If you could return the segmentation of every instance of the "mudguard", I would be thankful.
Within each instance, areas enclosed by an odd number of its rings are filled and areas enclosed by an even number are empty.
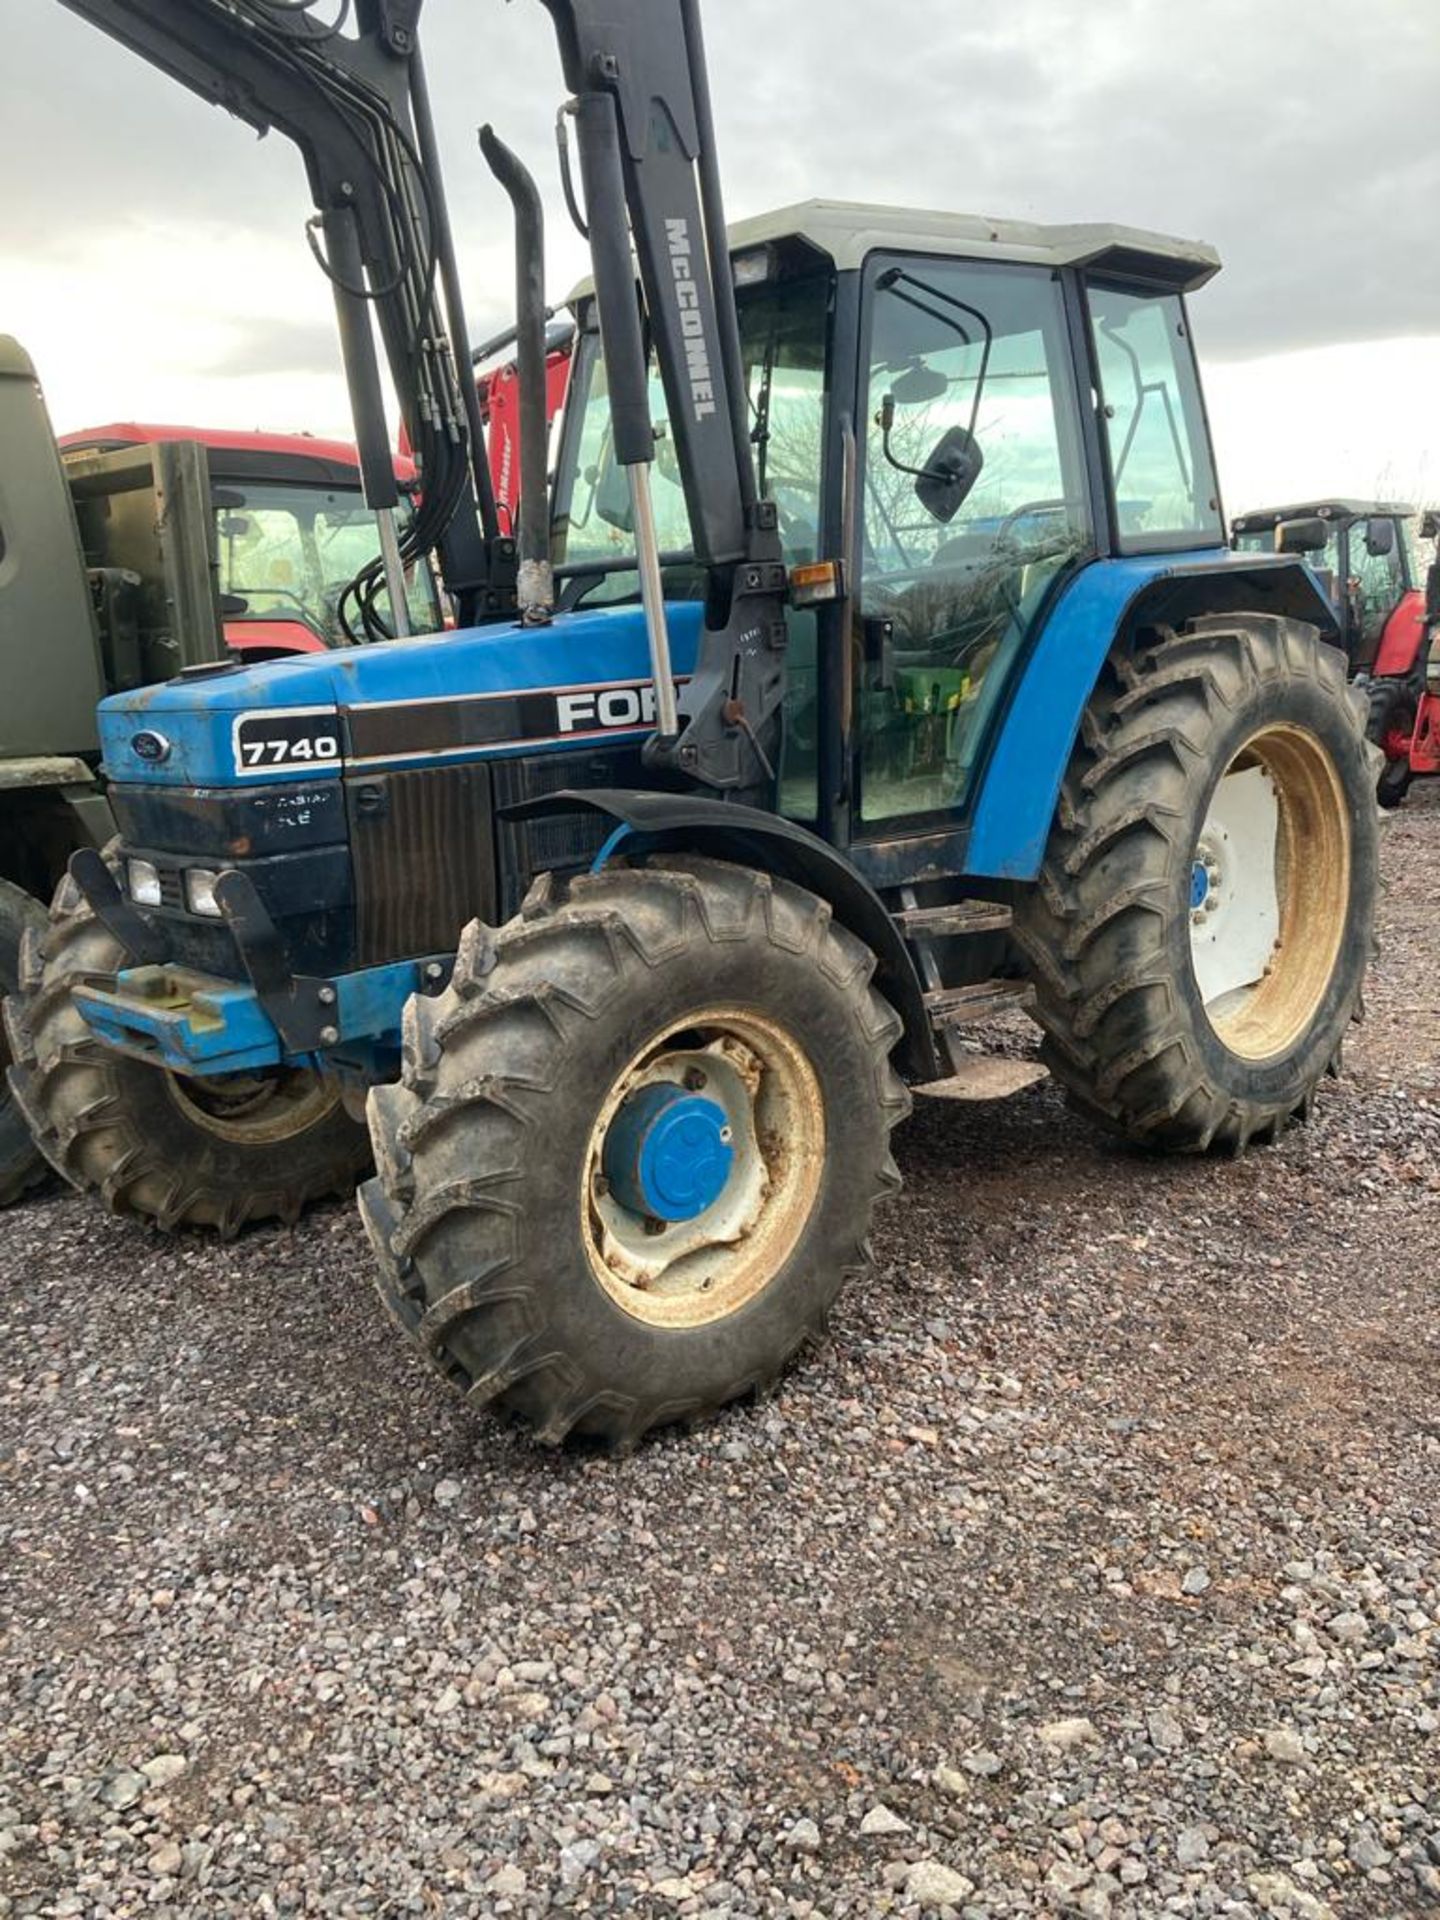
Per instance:
[[[899,1063],[910,1078],[923,1082],[941,1077],[922,985],[902,935],[878,894],[842,853],[800,825],[773,814],[696,795],[631,789],[564,790],[506,810],[507,818],[537,818],[585,809],[605,815],[650,850],[677,849],[707,854],[786,878],[828,902],[838,919],[877,956],[876,985],[901,1016],[906,1030]],[[623,843],[617,833],[601,860]]]

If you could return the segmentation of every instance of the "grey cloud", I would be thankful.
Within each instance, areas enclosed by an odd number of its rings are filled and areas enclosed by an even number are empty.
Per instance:
[[[338,361],[335,328],[321,323],[267,321],[263,328],[237,329],[229,346],[193,369],[198,373],[234,377],[273,375],[333,375]]]
[[[1432,0],[1308,0],[1132,0],[1097,10],[1089,0],[1013,0],[1003,9],[935,9],[932,0],[709,0],[707,16],[728,198],[733,215],[814,193],[1051,219],[1113,219],[1206,238],[1220,246],[1228,269],[1196,306],[1197,331],[1211,356],[1236,356],[1351,339],[1440,332],[1440,251],[1430,242],[1440,205],[1440,146],[1433,129],[1440,89],[1440,14]],[[82,253],[90,233],[128,221],[221,222],[280,246],[298,247],[307,203],[298,157],[279,139],[254,152],[253,139],[49,0],[4,0],[8,55],[0,82],[0,168],[9,185],[0,219],[6,251]],[[473,145],[477,120],[489,116],[545,180],[553,221],[556,292],[582,260],[558,202],[550,127],[562,87],[549,20],[539,5],[430,0],[427,23],[430,64],[477,335],[509,311],[507,212]],[[282,353],[318,353],[318,340],[280,342]]]

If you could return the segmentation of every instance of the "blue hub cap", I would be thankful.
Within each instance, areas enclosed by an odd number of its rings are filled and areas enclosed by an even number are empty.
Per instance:
[[[1208,870],[1204,862],[1196,859],[1192,868],[1191,897],[1191,911],[1198,911],[1205,905],[1211,890]]]
[[[694,1220],[716,1203],[726,1188],[735,1159],[729,1119],[721,1105],[667,1082],[641,1087],[624,1102],[607,1131],[602,1166],[614,1197],[631,1212],[674,1224]]]

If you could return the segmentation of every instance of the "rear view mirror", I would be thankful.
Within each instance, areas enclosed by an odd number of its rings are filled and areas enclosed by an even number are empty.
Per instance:
[[[1309,554],[1323,551],[1328,543],[1329,530],[1325,521],[1317,517],[1307,517],[1280,523],[1277,527],[1275,543],[1277,553],[1284,554]]]
[[[1420,538],[1426,540],[1434,540],[1440,537],[1440,510],[1431,509],[1425,512],[1422,517],[1420,525]]]
[[[928,366],[924,361],[917,358],[898,376],[893,385],[893,396],[898,405],[909,407],[929,404],[946,396],[949,389],[949,380],[943,373]]]
[[[984,459],[980,446],[968,429],[958,426],[947,430],[935,447],[915,483],[915,493],[922,506],[939,524],[950,524],[972,492],[983,471]]]
[[[218,528],[219,534],[227,540],[247,538],[251,531],[251,523],[248,517],[229,513],[220,520]]]
[[[1394,523],[1386,518],[1368,521],[1365,543],[1366,553],[1372,557],[1386,557],[1392,554],[1395,548],[1395,532]]]

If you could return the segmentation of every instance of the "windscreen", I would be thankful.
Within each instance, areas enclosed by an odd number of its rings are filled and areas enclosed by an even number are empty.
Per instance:
[[[380,556],[376,521],[359,490],[248,482],[219,488],[223,503],[215,509],[222,606],[227,620],[298,621],[333,646],[348,640],[341,604],[351,583]],[[440,623],[433,582],[426,564],[407,568],[410,623],[415,632],[434,630]],[[374,604],[385,627],[394,628],[388,595],[382,591]],[[411,505],[403,499],[396,516],[402,533],[411,516]]]

